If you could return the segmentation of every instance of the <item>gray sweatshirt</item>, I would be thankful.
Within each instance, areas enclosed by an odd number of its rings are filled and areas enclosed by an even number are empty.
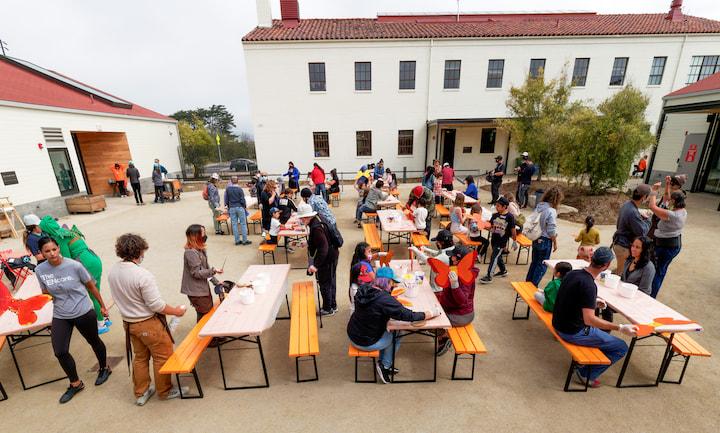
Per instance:
[[[549,203],[545,202],[539,202],[535,210],[540,214],[540,219],[539,221],[541,229],[541,237],[551,238],[557,235],[557,213],[556,209],[551,207]]]
[[[366,206],[371,209],[377,209],[377,202],[384,200],[388,197],[388,193],[383,192],[380,188],[372,187],[369,191],[366,198],[365,203]]]
[[[625,248],[629,248],[634,239],[640,236],[647,235],[649,228],[649,222],[641,216],[636,205],[632,200],[627,200],[620,209],[616,226],[616,231],[612,238],[614,243]]]
[[[624,282],[634,284],[638,286],[639,290],[649,295],[651,294],[652,289],[651,285],[655,275],[655,267],[651,260],[644,266],[641,268],[637,268],[630,273],[629,268],[634,258],[629,257],[624,264],[624,269],[620,279]]]

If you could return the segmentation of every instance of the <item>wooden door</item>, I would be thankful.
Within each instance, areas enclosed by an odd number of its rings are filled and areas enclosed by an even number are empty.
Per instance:
[[[118,161],[124,168],[131,159],[129,147],[125,133],[107,132],[74,132],[80,161],[83,167],[89,194],[111,195],[114,189],[107,181],[112,178],[111,166]]]

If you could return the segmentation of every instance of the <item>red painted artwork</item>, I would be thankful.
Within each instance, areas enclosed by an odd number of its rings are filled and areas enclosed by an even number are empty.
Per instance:
[[[33,296],[26,299],[15,299],[8,288],[0,281],[0,315],[5,313],[6,311],[10,311],[16,314],[18,321],[21,326],[33,325],[38,319],[36,312],[43,308],[46,304],[52,300],[51,296],[45,294]]]

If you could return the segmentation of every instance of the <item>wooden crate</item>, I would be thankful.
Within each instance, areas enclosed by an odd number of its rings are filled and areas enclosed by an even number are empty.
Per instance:
[[[65,201],[68,212],[72,214],[79,213],[92,213],[106,210],[106,202],[104,196],[100,195],[83,195],[85,196],[80,196],[68,198]]]

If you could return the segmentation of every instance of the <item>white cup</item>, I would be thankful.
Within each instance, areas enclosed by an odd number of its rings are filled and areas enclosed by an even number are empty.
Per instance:
[[[612,274],[608,274],[605,278],[605,285],[609,288],[614,289],[618,288],[621,278],[619,275]]]
[[[240,291],[239,296],[240,302],[245,305],[248,305],[253,303],[255,299],[255,294],[253,290],[249,288],[245,288]]]

